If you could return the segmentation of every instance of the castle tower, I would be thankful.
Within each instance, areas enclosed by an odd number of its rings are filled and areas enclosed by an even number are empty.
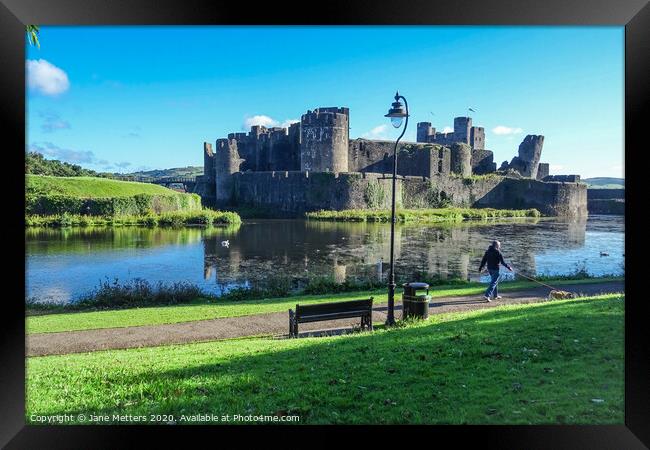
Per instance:
[[[435,136],[435,130],[430,122],[418,122],[417,125],[417,136],[416,141],[419,143],[424,143],[429,142],[429,136]]]
[[[304,114],[301,119],[300,132],[300,171],[326,172],[348,172],[349,114],[349,108],[328,107],[315,109]]]
[[[472,170],[471,160],[472,150],[469,145],[462,143],[456,143],[451,145],[451,171],[464,177],[468,177],[471,176]]]
[[[469,117],[454,117],[454,127],[455,141],[470,144],[470,137],[472,125],[472,119]]]
[[[483,127],[478,127],[472,126],[470,132],[470,138],[469,145],[475,150],[485,150],[485,132]]]
[[[216,150],[214,154],[215,179],[216,189],[216,201],[222,203],[230,200],[232,193],[232,175],[240,171],[240,166],[243,161],[239,156],[237,148],[237,141],[234,139],[218,139],[216,142]]]
[[[214,181],[215,176],[214,167],[214,156],[212,148],[212,144],[208,143],[209,142],[204,142],[204,176],[205,180],[210,182]]]

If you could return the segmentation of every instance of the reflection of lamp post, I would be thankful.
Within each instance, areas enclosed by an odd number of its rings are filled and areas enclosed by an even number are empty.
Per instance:
[[[394,243],[395,215],[396,193],[397,163],[397,151],[398,143],[405,133],[408,123],[408,104],[405,98],[396,91],[395,100],[385,117],[389,117],[393,126],[398,129],[402,124],[402,119],[406,119],[403,131],[397,139],[395,143],[393,161],[392,194],[391,217],[390,255],[390,265],[388,289],[388,308],[386,325],[395,325],[394,312],[395,278],[394,273]],[[405,107],[399,102],[401,98],[404,102]]]

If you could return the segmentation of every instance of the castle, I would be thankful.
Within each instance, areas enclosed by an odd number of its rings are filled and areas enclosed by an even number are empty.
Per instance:
[[[252,126],[249,132],[231,133],[225,138],[217,139],[214,149],[208,141],[204,143],[204,175],[197,178],[196,190],[205,204],[213,206],[240,205],[265,206],[291,214],[320,209],[384,208],[390,204],[390,186],[394,141],[349,139],[349,109],[342,107],[321,107],[304,113],[300,121],[286,128],[276,127]],[[548,176],[548,164],[540,162],[544,135],[527,135],[519,146],[518,155],[509,163],[505,160],[497,172],[492,151],[485,149],[485,128],[473,126],[471,117],[455,117],[453,132],[440,133],[428,122],[417,123],[417,143],[400,143],[397,160],[398,182],[398,205],[405,207],[436,207],[448,205],[505,208],[536,208],[548,215],[586,215],[586,186],[580,183],[578,175]],[[486,175],[492,173],[496,176],[470,178],[471,175]]]

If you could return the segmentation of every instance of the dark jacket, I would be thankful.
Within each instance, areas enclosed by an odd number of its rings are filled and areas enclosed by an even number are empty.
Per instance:
[[[479,271],[481,271],[487,262],[487,266],[488,270],[499,270],[499,263],[509,269],[512,268],[504,260],[501,252],[493,247],[489,247],[485,253],[481,262],[480,266]]]

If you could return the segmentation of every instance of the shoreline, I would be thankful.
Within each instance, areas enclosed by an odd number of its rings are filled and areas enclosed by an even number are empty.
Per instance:
[[[273,297],[243,300],[210,300],[203,298],[197,298],[190,302],[164,305],[147,305],[124,308],[71,310],[60,309],[52,310],[31,310],[26,306],[27,334],[117,327],[164,324],[211,319],[246,316],[277,312],[284,312],[298,304],[313,304],[358,299],[374,296],[376,305],[386,304],[386,289],[382,288],[333,293],[303,294],[285,297]],[[430,293],[432,299],[455,296],[480,295],[485,289],[486,284],[473,282],[462,284],[432,286]],[[625,281],[624,276],[575,279],[543,280],[558,287],[608,283]],[[530,281],[512,281],[500,284],[500,291],[505,292],[514,292],[529,289],[540,286]],[[398,290],[398,301],[402,296]]]

